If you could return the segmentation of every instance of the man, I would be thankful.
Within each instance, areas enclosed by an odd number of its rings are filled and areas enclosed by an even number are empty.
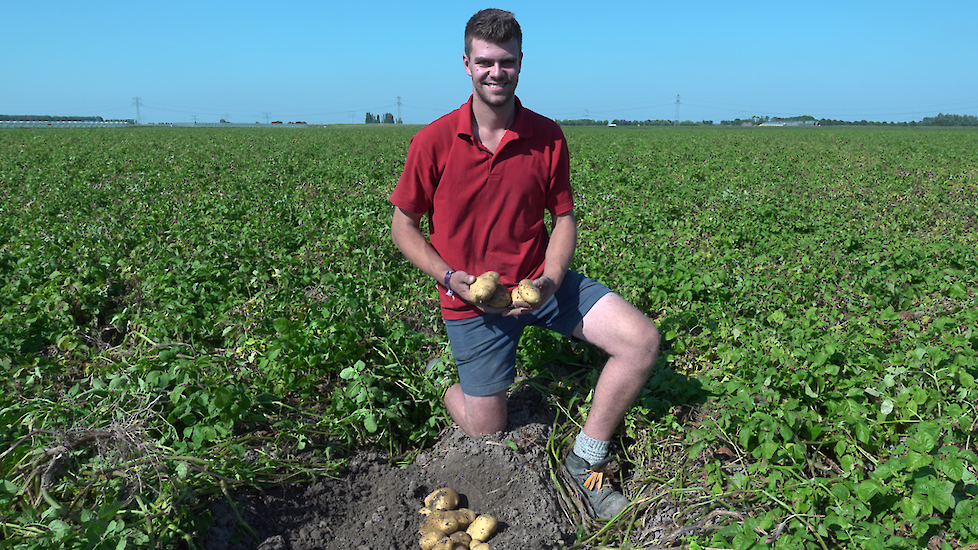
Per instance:
[[[606,462],[612,434],[648,379],[658,351],[659,335],[653,323],[631,305],[599,283],[569,269],[577,239],[566,142],[559,125],[523,107],[515,94],[523,58],[521,29],[511,13],[490,8],[474,15],[466,25],[463,63],[474,89],[468,102],[419,131],[411,140],[404,171],[390,199],[395,207],[392,222],[392,240],[410,262],[438,281],[441,306],[460,380],[445,392],[444,403],[454,421],[469,435],[492,434],[507,427],[506,389],[515,379],[516,348],[525,326],[541,325],[572,338],[596,345],[610,356],[598,380],[587,420],[563,466],[597,517],[613,517],[627,505],[627,498],[607,485],[585,486],[586,478]],[[468,289],[477,275],[492,270],[500,273],[502,282],[511,288],[523,279],[531,279],[544,299],[536,308],[522,301],[505,310],[473,304]],[[421,230],[421,219],[428,214],[430,241]],[[553,225],[548,235],[545,213],[549,211]]]

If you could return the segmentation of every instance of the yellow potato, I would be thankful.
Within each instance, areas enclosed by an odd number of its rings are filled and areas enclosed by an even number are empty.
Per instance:
[[[468,527],[472,522],[476,519],[477,515],[474,511],[466,508],[455,510],[454,514],[457,521],[460,529]]]
[[[433,546],[431,550],[455,550],[456,546],[454,542],[450,539],[446,537],[446,538],[440,540]]]
[[[538,288],[528,279],[523,279],[513,292],[519,292],[520,300],[524,301],[534,308],[541,303],[541,294]]]
[[[508,307],[511,303],[511,298],[510,293],[504,285],[498,284],[490,299],[485,302],[488,305],[495,308],[503,308]]]
[[[453,510],[457,508],[459,503],[459,495],[455,490],[449,487],[444,487],[432,492],[424,499],[425,507],[432,511],[443,510]]]
[[[469,546],[469,550],[490,550],[490,546],[485,542],[475,541],[473,538],[473,543]]]
[[[443,533],[439,531],[430,531],[422,534],[419,543],[421,550],[433,550],[438,543],[443,540],[448,540],[448,537]]]
[[[433,531],[441,532],[446,535],[450,535],[459,529],[459,525],[453,513],[448,511],[436,511],[427,516],[422,522],[418,532],[425,533]]]
[[[495,532],[497,528],[497,521],[493,516],[486,514],[482,514],[476,518],[468,528],[466,532],[475,540],[482,542],[487,541]]]
[[[463,531],[457,531],[448,537],[457,545],[461,545],[468,548],[472,540],[470,535]]]
[[[471,300],[479,304],[484,303],[492,297],[500,280],[500,276],[498,272],[488,271],[479,276],[476,281],[471,284],[469,289]]]

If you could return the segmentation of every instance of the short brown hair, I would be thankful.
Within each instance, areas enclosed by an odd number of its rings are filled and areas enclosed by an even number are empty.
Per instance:
[[[522,34],[519,24],[512,12],[492,8],[479,11],[469,19],[465,29],[465,50],[466,54],[470,53],[472,39],[479,39],[494,44],[501,44],[517,39],[521,52],[522,44]]]

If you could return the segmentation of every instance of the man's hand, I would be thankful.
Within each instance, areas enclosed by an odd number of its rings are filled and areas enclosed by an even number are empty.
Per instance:
[[[485,313],[494,314],[500,314],[505,317],[518,316],[537,309],[522,301],[515,302],[508,308],[497,308],[475,302],[472,298],[470,292],[470,285],[476,281],[477,277],[462,271],[457,271],[452,276],[450,280],[451,289],[455,296],[474,306]],[[541,291],[541,299],[540,308],[555,293],[557,288],[549,277],[544,276],[534,280],[533,284]]]
[[[534,307],[524,301],[515,301],[505,315],[512,316],[516,316],[533,311],[542,307],[551,298],[558,288],[549,277],[543,276],[532,281],[533,285],[540,290],[541,300],[538,306]]]
[[[477,277],[464,271],[457,271],[451,275],[449,282],[449,290],[457,297],[469,303],[473,303],[470,293],[470,285],[476,281]]]

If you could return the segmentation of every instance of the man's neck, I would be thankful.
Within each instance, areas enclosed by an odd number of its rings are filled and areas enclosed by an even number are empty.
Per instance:
[[[472,116],[473,136],[476,140],[482,143],[491,153],[495,153],[505,133],[515,118],[516,109],[515,98],[505,106],[493,107],[477,101],[473,102]]]
[[[515,118],[516,108],[516,102],[515,97],[504,106],[494,107],[478,101],[474,101],[472,111],[475,124],[483,131],[492,132],[504,131],[509,128]]]

